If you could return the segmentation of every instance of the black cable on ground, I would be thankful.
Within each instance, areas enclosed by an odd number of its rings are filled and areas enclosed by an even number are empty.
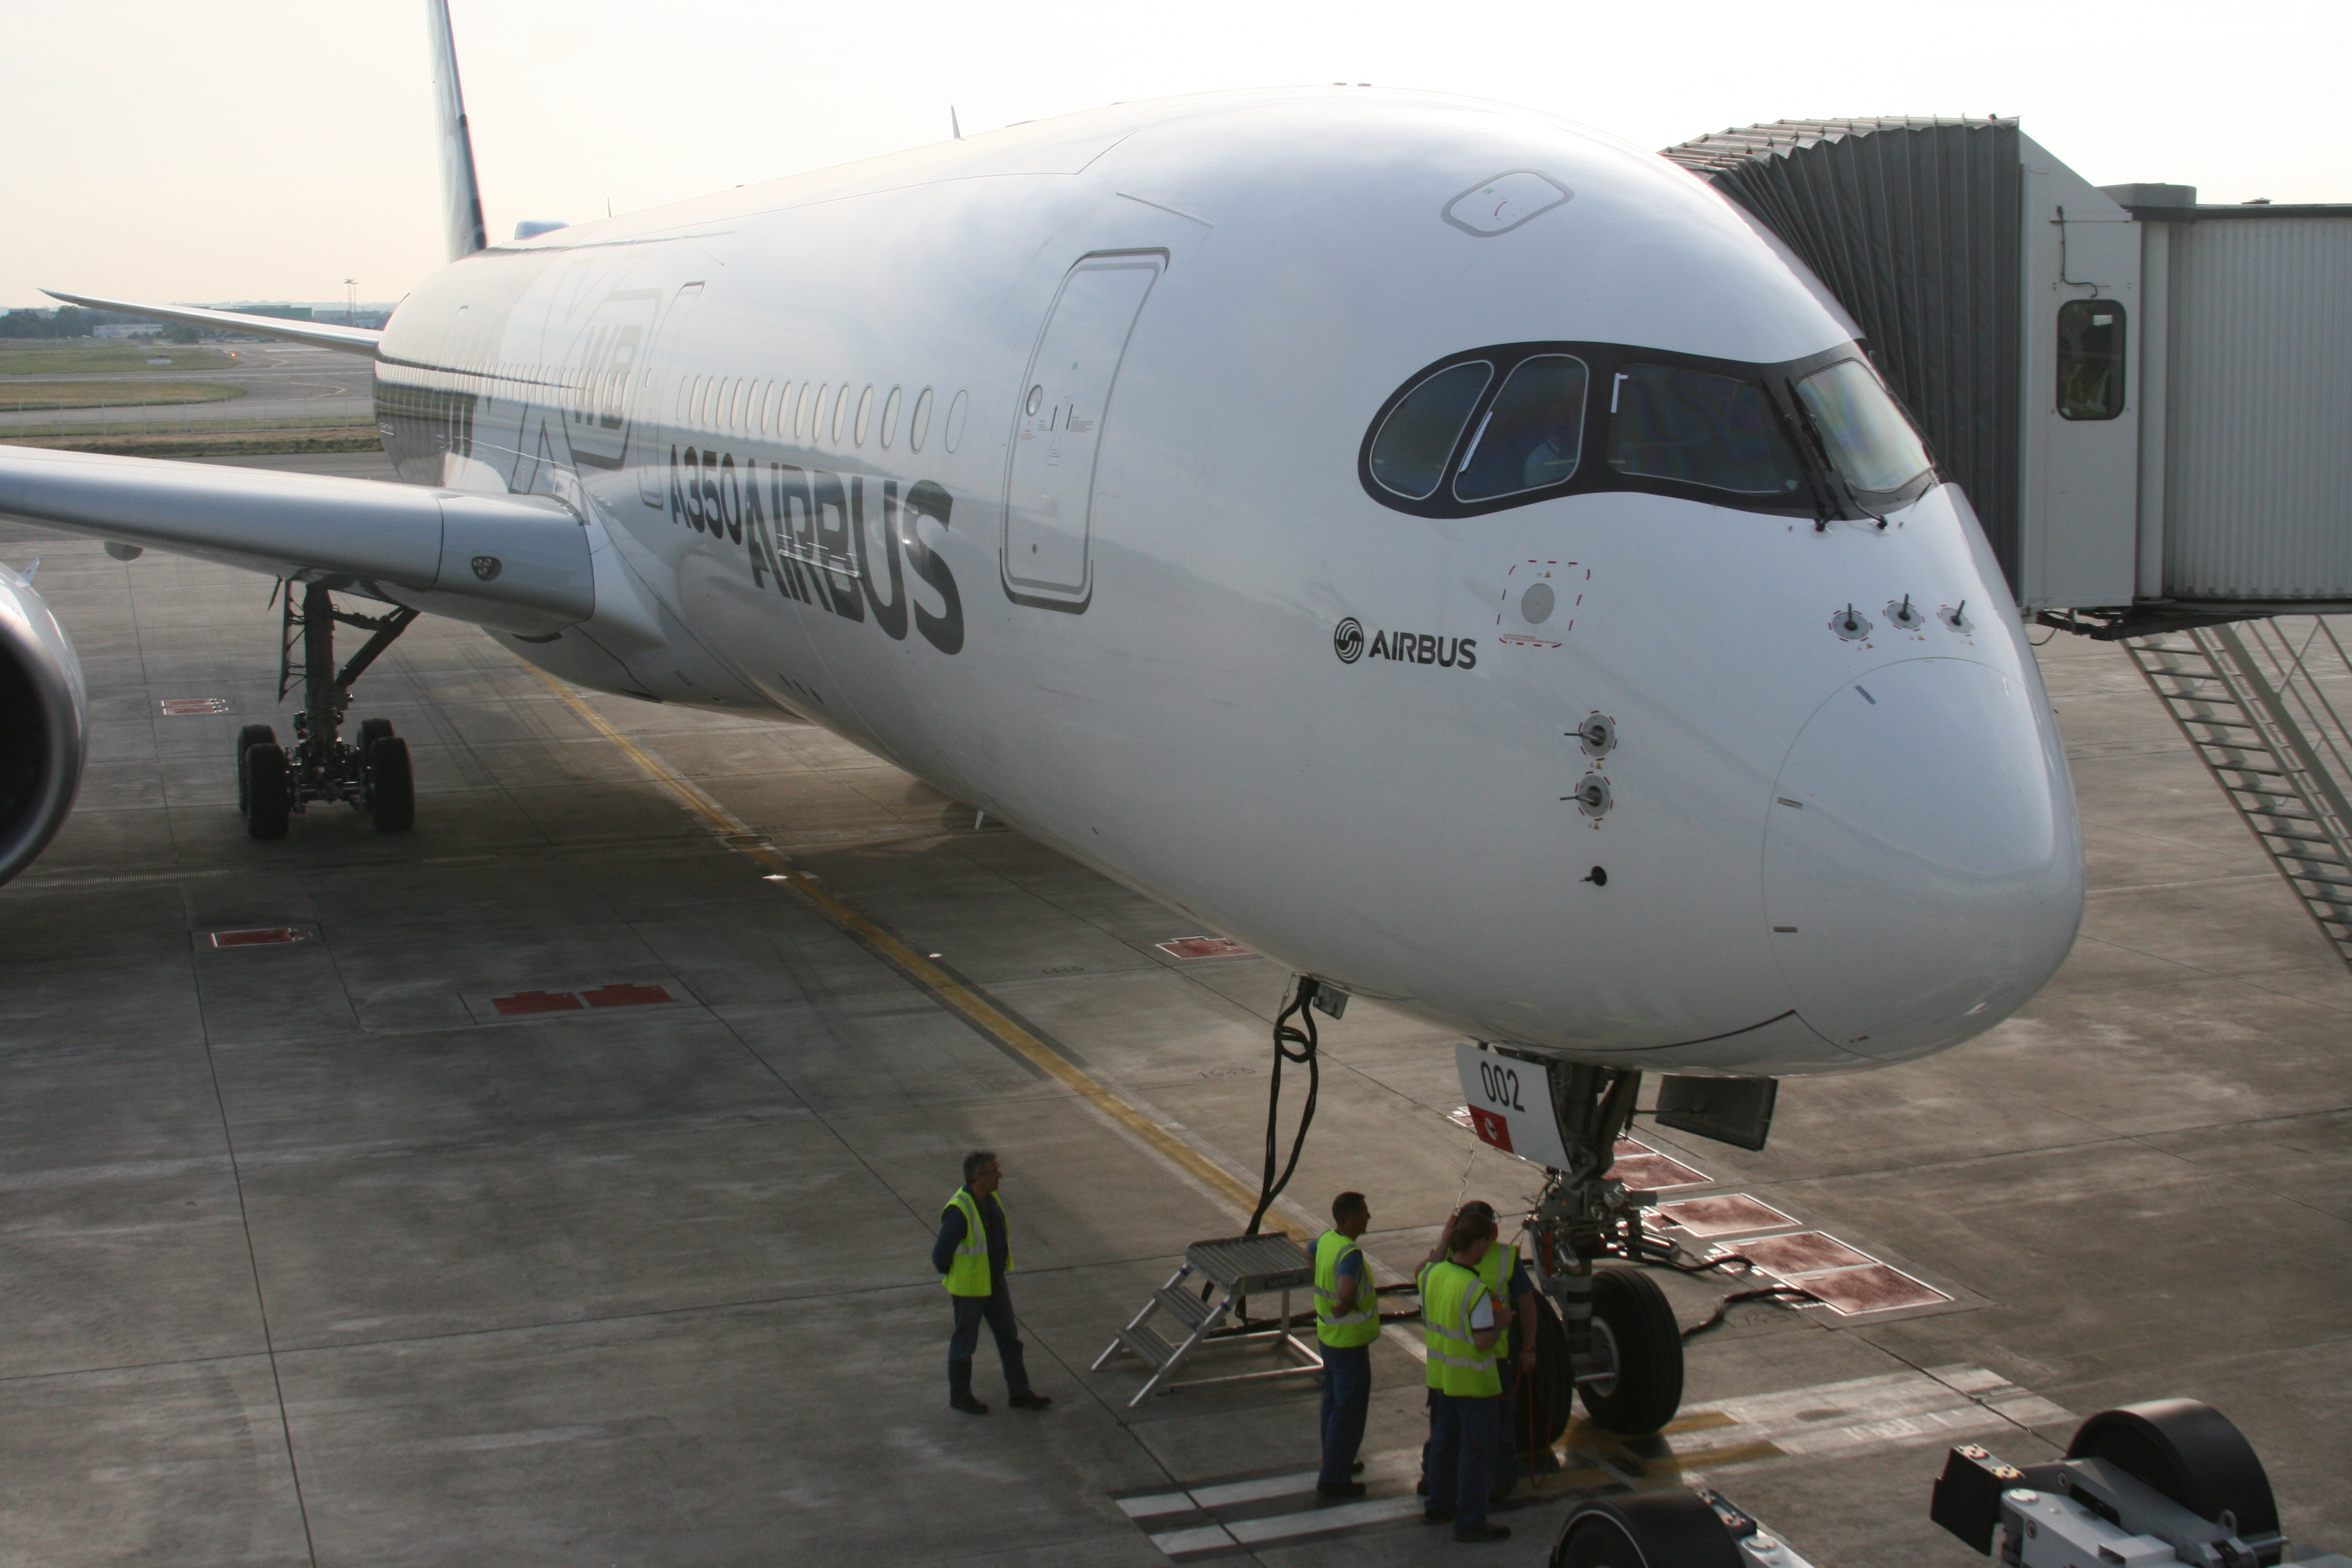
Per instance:
[[[1302,976],[1293,998],[1278,1016],[1274,1027],[1275,1059],[1269,1091],[1261,1193],[1244,1236],[1257,1236],[1264,1215],[1292,1177],[1315,1112],[1319,1085],[1317,1032],[1311,1004],[1319,987],[1316,979]],[[1278,1109],[1284,1062],[1302,1062],[1308,1069],[1309,1082],[1289,1155],[1277,1178]],[[1304,1031],[1289,1024],[1293,1016],[1302,1018]]]
[[[1686,1340],[1718,1327],[1726,1321],[1729,1309],[1741,1302],[1768,1300],[1790,1305],[1817,1301],[1819,1298],[1799,1287],[1788,1285],[1777,1285],[1727,1294],[1719,1301],[1714,1312],[1702,1321],[1681,1331],[1682,1338]]]

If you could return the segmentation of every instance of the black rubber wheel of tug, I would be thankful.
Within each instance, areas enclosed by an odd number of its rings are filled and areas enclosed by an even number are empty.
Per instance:
[[[374,826],[381,832],[401,832],[412,828],[415,817],[412,769],[405,742],[394,735],[375,740],[365,755],[365,766],[370,784],[368,792]]]
[[[1531,1458],[1546,1454],[1563,1434],[1573,1414],[1574,1392],[1564,1329],[1550,1299],[1538,1293],[1534,1321],[1529,1327],[1537,1354],[1537,1366],[1532,1373],[1521,1373],[1515,1391],[1513,1439],[1519,1454]]]
[[[1645,1275],[1629,1268],[1597,1268],[1593,1279],[1595,1373],[1605,1374],[1578,1388],[1593,1423],[1612,1433],[1633,1436],[1654,1435],[1677,1413],[1684,1388],[1684,1344],[1677,1321],[1659,1285]]]
[[[241,816],[247,814],[249,805],[246,782],[245,753],[256,744],[275,744],[274,728],[267,724],[247,724],[240,730],[236,744],[236,773],[238,787],[238,809]]]
[[[245,749],[239,762],[240,796],[249,836],[261,840],[282,838],[287,835],[292,806],[292,782],[284,751],[273,742],[257,742]]]
[[[2105,1459],[2202,1519],[2225,1525],[2244,1541],[2277,1533],[2280,1517],[2264,1468],[2243,1435],[2218,1410],[2199,1401],[2178,1398],[2146,1402],[2100,1412],[2083,1422],[2069,1446],[2066,1458]],[[2284,1548],[2274,1547],[2256,1557],[2266,1567],[2278,1562]]]
[[[1551,1568],[1744,1568],[1745,1559],[1732,1532],[1710,1505],[1687,1489],[1673,1487],[1657,1491],[1594,1499],[1576,1506],[1565,1522],[1549,1560]]]

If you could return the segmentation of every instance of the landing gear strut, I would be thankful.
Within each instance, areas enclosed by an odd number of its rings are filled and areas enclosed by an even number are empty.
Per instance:
[[[302,584],[299,609],[291,583],[285,584],[279,700],[284,700],[299,678],[304,704],[293,720],[293,744],[283,748],[268,724],[247,725],[239,734],[236,751],[239,807],[253,838],[284,837],[291,816],[313,802],[344,802],[370,813],[379,831],[400,832],[413,826],[415,813],[413,779],[407,747],[383,718],[362,721],[355,742],[345,742],[339,734],[355,681],[415,619],[419,612],[398,606],[379,616],[336,609],[330,589],[320,584]],[[337,621],[372,634],[340,672],[334,665],[333,637]]]
[[[1633,1117],[1640,1073],[1581,1064],[1544,1061],[1554,1120],[1571,1165],[1553,1172],[1528,1224],[1538,1281],[1559,1312],[1573,1384],[1596,1425],[1630,1436],[1654,1434],[1672,1419],[1679,1407],[1684,1384],[1683,1342],[1677,1321],[1655,1280],[1634,1269],[1596,1268],[1594,1260],[1609,1253],[1635,1258],[1642,1256],[1641,1212],[1652,1194],[1631,1190],[1611,1175],[1616,1142]]]

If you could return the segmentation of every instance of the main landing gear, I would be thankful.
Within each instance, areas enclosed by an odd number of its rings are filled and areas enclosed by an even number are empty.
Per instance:
[[[1616,1142],[1632,1119],[1641,1076],[1638,1072],[1546,1060],[1545,1068],[1556,1125],[1571,1166],[1553,1172],[1528,1224],[1537,1279],[1559,1313],[1559,1321],[1537,1326],[1538,1367],[1529,1388],[1517,1399],[1523,1447],[1548,1448],[1566,1427],[1571,1388],[1599,1427],[1626,1436],[1654,1435],[1677,1413],[1684,1390],[1683,1339],[1676,1318],[1656,1281],[1637,1269],[1596,1267],[1596,1260],[1611,1254],[1639,1260],[1645,1251],[1640,1215],[1651,1194],[1631,1190],[1611,1175]]]
[[[239,733],[236,752],[239,808],[252,837],[269,840],[286,836],[290,817],[314,802],[345,802],[370,814],[379,832],[404,832],[415,824],[415,796],[409,752],[387,720],[363,720],[352,742],[339,734],[355,681],[417,616],[417,611],[398,606],[379,616],[336,609],[330,589],[319,584],[301,584],[299,610],[290,582],[285,588],[279,698],[282,701],[297,680],[297,645],[304,704],[294,719],[292,746],[281,746],[271,725],[248,724]],[[339,672],[334,664],[333,635],[337,621],[373,634]]]

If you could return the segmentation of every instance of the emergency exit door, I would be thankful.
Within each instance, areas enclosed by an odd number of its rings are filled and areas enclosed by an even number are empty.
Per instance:
[[[1018,603],[1082,614],[1091,597],[1090,541],[1092,494],[1097,460],[1119,366],[1136,320],[1164,263],[1163,254],[1088,256],[1071,269],[1055,300],[1022,388],[1008,464],[1003,568],[1007,592]]]

